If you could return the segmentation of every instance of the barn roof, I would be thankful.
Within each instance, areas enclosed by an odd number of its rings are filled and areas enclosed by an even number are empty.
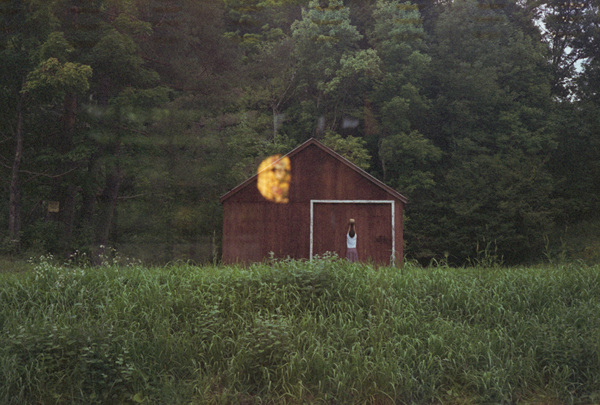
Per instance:
[[[368,173],[345,158],[330,148],[324,145],[313,137],[285,155],[290,158],[312,145],[316,146],[334,158],[350,168],[378,187],[384,190],[394,198],[406,203],[407,203],[407,198],[392,188]],[[220,198],[220,202],[222,203],[250,184],[256,179],[258,175],[254,175],[225,194]]]

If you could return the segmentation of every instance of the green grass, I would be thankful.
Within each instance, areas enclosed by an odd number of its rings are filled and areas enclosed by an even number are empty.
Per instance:
[[[14,274],[16,273],[20,273],[31,270],[31,264],[23,260],[9,257],[0,256],[0,273],[10,273]]]
[[[448,404],[513,403],[600,403],[600,267],[573,265],[521,268],[421,268],[408,265],[401,269],[379,268],[322,258],[312,263],[293,261],[242,267],[199,267],[176,265],[160,268],[108,265],[97,268],[73,268],[40,261],[30,272],[0,272],[0,404],[143,403],[147,404],[262,403],[441,403]]]

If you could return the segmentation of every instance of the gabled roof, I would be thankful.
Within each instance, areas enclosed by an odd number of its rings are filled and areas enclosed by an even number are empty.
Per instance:
[[[311,138],[285,155],[290,158],[312,145],[316,146],[366,179],[384,190],[395,198],[407,204],[407,198],[392,188],[368,173],[345,158],[330,148],[324,145],[314,138]],[[254,175],[225,194],[220,198],[220,202],[222,203],[252,182],[256,179],[258,175]]]

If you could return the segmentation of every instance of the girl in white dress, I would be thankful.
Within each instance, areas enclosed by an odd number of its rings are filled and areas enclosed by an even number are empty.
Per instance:
[[[355,220],[350,218],[349,222],[349,226],[347,236],[347,250],[346,257],[348,261],[353,262],[358,261],[358,254],[356,246],[357,246],[357,236],[355,228]]]

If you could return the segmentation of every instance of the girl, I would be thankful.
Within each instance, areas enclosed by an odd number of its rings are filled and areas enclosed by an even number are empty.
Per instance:
[[[355,220],[350,218],[349,222],[349,226],[347,236],[347,252],[346,257],[350,262],[354,262],[358,261],[358,253],[356,248],[357,244],[357,237],[355,229]]]

